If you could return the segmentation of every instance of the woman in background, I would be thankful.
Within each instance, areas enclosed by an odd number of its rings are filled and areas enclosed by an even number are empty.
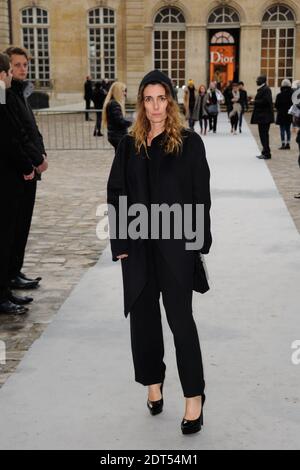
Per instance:
[[[208,118],[207,105],[208,97],[207,93],[206,88],[203,84],[199,88],[199,93],[196,99],[194,110],[192,116],[194,121],[199,121],[201,133],[202,134],[206,135],[207,131]]]
[[[119,143],[124,136],[128,133],[128,129],[132,123],[130,120],[125,119],[125,101],[127,94],[126,84],[119,82],[114,82],[111,86],[104,103],[103,108],[103,116],[102,118],[104,127],[107,127],[108,133],[108,140],[111,144],[117,150]]]

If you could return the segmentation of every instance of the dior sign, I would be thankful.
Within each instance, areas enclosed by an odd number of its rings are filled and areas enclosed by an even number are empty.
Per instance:
[[[218,51],[212,51],[211,54],[211,58],[210,62],[216,64],[226,64],[233,63],[235,59],[233,56],[227,56]]]

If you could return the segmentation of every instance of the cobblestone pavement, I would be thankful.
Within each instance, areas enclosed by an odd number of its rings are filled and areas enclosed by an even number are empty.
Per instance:
[[[37,198],[30,236],[27,248],[24,269],[25,274],[33,277],[41,275],[43,279],[39,288],[31,291],[16,291],[21,295],[29,293],[35,299],[27,314],[19,316],[0,315],[0,340],[4,341],[6,346],[6,365],[0,365],[0,386],[5,382],[9,375],[13,372],[25,353],[44,330],[85,271],[97,261],[107,242],[98,240],[96,236],[96,227],[99,219],[96,215],[97,206],[106,201],[106,183],[114,152],[110,150],[94,151],[52,151],[48,153],[49,168],[38,185]]]
[[[272,159],[268,160],[265,160],[272,175],[278,189],[285,202],[299,232],[300,232],[300,200],[294,198],[294,194],[299,193],[300,191],[300,169],[298,165],[298,146],[295,141],[297,133],[292,131],[291,150],[277,150],[281,145],[280,133],[279,126],[272,124],[270,131],[270,139],[272,155]],[[257,125],[250,125],[251,130],[258,144],[260,150],[261,148]],[[249,125],[251,115],[246,113],[246,119]]]
[[[14,370],[25,353],[44,330],[85,271],[97,261],[108,241],[99,241],[96,236],[96,227],[97,223],[96,210],[99,204],[106,201],[106,183],[113,156],[113,150],[77,151],[49,151],[49,169],[39,184],[37,199],[25,262],[24,271],[28,276],[43,276],[40,288],[29,293],[33,295],[35,300],[27,314],[22,316],[12,316],[0,315],[0,339],[6,343],[6,365],[0,365],[0,387]],[[273,158],[267,162],[276,184],[300,232],[300,201],[293,198],[293,194],[300,191],[300,171],[297,161],[298,152],[295,140],[296,134],[293,134],[291,151],[279,151],[280,141],[278,126],[272,125],[271,136]],[[256,126],[250,126],[254,136],[260,145]],[[250,114],[245,118],[250,121]]]

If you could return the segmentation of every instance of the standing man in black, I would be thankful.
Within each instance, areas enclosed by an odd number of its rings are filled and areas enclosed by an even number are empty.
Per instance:
[[[274,114],[273,107],[272,94],[270,89],[267,85],[267,81],[266,76],[259,76],[256,81],[258,88],[257,94],[254,100],[254,108],[251,120],[251,124],[258,124],[259,134],[261,142],[263,149],[261,155],[257,156],[257,158],[262,159],[271,159],[271,152],[269,144],[269,132],[271,123],[274,123]]]
[[[102,131],[101,133],[102,119],[102,111],[107,92],[105,89],[105,84],[102,80],[101,82],[97,82],[95,85],[95,89],[92,95],[92,99],[94,104],[94,108],[97,110],[96,113],[96,122],[94,130],[94,136],[103,136]]]
[[[242,132],[242,128],[243,116],[246,111],[248,111],[249,107],[248,102],[248,96],[247,92],[244,88],[244,82],[241,81],[238,83],[239,87],[240,99],[239,101],[241,105],[242,109],[239,119],[239,130],[240,134]]]
[[[84,98],[86,105],[86,110],[89,110],[91,105],[91,102],[93,98],[93,89],[92,82],[90,76],[86,76],[86,81],[84,85]],[[86,121],[90,121],[89,114],[87,111],[85,114],[85,119]]]
[[[12,77],[9,56],[0,53],[0,77],[1,99],[0,110],[1,144],[0,171],[1,176],[0,195],[0,199],[1,203],[0,208],[1,228],[0,235],[0,314],[22,314],[27,311],[26,304],[30,303],[33,299],[30,297],[20,297],[13,294],[9,288],[10,282],[10,269],[16,231],[17,222],[23,196],[24,184],[30,185],[34,177],[34,168],[30,159],[27,157],[26,150],[32,152],[30,143],[18,118],[13,116],[10,111],[10,105],[11,93],[10,89]]]
[[[18,47],[10,47],[6,51],[10,59],[11,68],[13,77],[11,86],[10,109],[13,114],[21,123],[29,143],[28,148],[24,150],[33,167],[35,168],[35,174],[31,184],[27,184],[27,181],[23,180],[23,191],[20,209],[18,215],[13,251],[13,256],[10,267],[11,283],[11,288],[16,289],[32,289],[38,287],[41,278],[31,279],[21,272],[24,260],[26,246],[30,229],[36,196],[37,180],[40,179],[40,174],[48,169],[48,164],[43,140],[36,123],[34,115],[26,97],[24,95],[24,91],[27,85],[28,64],[29,58],[25,50]]]

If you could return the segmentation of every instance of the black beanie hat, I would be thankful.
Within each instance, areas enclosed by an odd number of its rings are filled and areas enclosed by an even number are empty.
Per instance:
[[[168,76],[164,73],[159,70],[153,70],[145,75],[145,76],[142,80],[139,87],[139,94],[147,85],[152,84],[158,84],[158,83],[162,84],[167,85],[174,100],[176,98],[175,93],[172,82]]]

